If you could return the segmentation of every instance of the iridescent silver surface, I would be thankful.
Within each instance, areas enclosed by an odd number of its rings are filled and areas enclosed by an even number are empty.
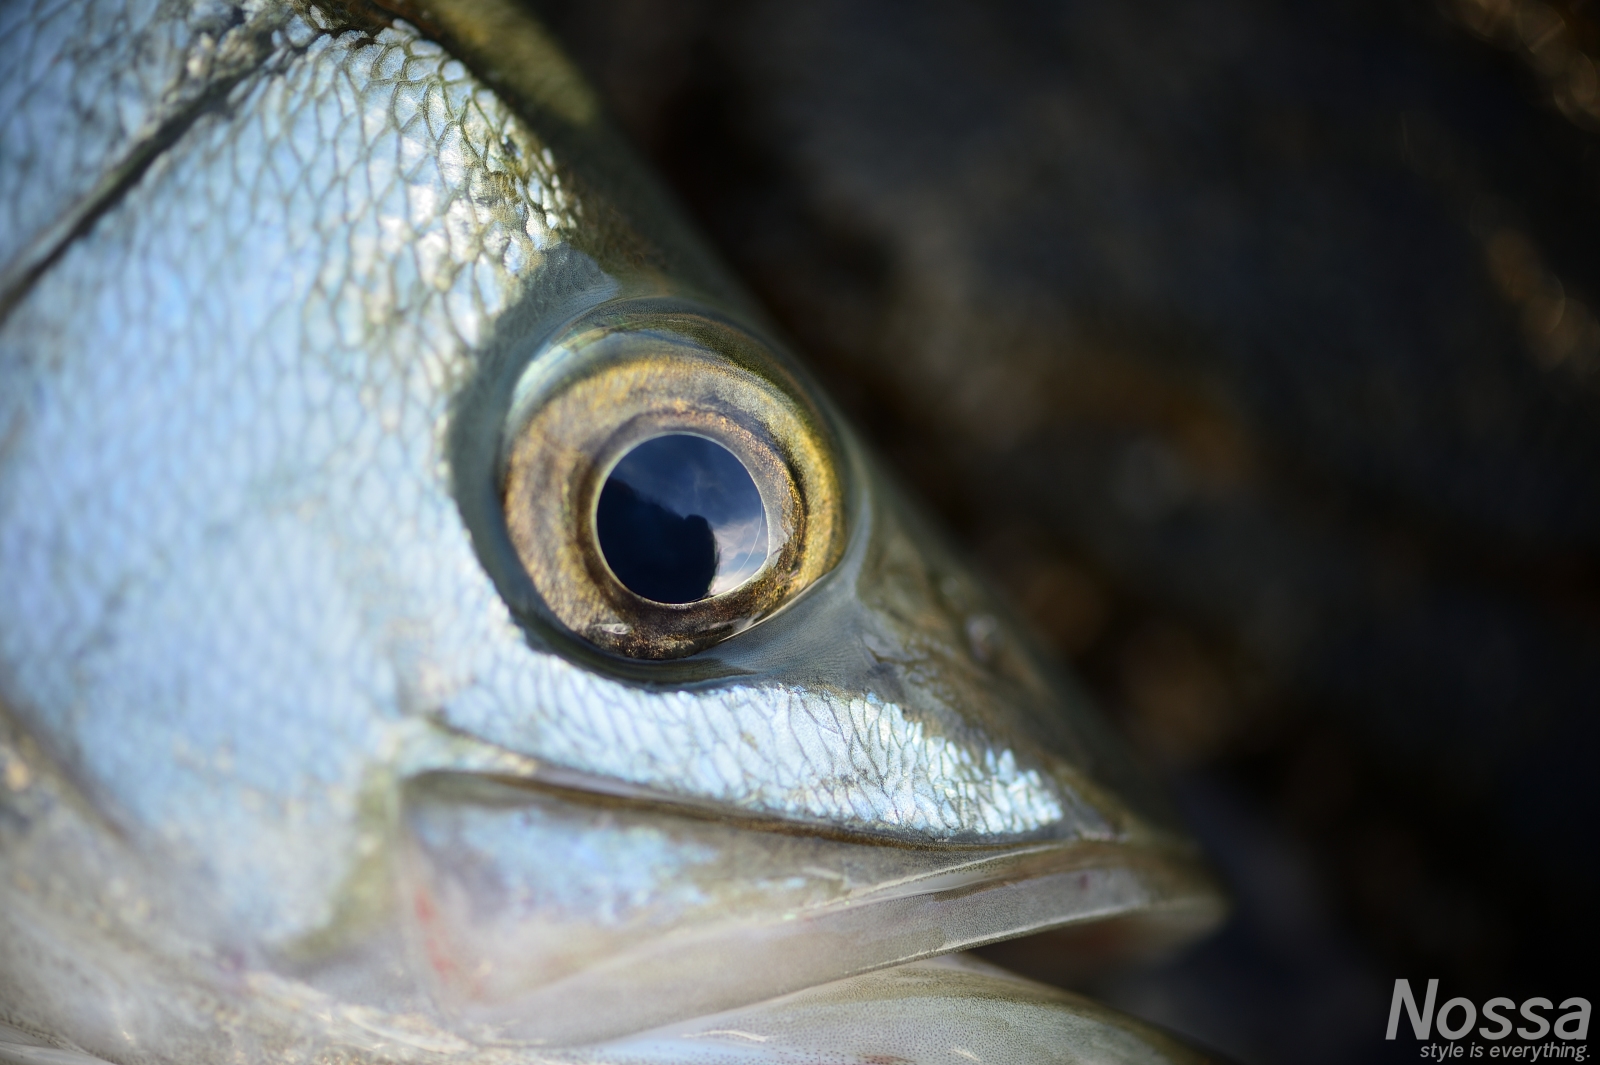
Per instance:
[[[1217,903],[1186,845],[1140,801],[1087,711],[909,511],[841,428],[849,540],[839,564],[772,619],[680,663],[631,663],[588,649],[539,612],[497,530],[495,455],[516,380],[578,315],[597,307],[690,307],[764,338],[763,321],[674,220],[593,117],[593,101],[531,22],[484,3],[437,16],[427,32],[376,8],[24,0],[0,18],[0,706],[6,711],[0,817],[0,1019],[20,1032],[0,1057],[39,1040],[116,1061],[309,1060],[334,1049],[357,1060],[548,1061],[549,1048],[626,1037],[998,938],[1104,916],[1139,916],[1177,936],[1214,921]],[[994,974],[968,973],[929,995],[1028,1002],[1058,1020],[1079,1008]],[[562,1060],[722,1060],[659,1039],[650,1049],[561,1051]]]

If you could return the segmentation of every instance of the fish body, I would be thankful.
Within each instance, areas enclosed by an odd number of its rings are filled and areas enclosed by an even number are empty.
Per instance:
[[[1214,923],[1220,906],[1193,850],[1136,781],[1085,705],[907,504],[601,120],[594,97],[543,32],[517,9],[481,2],[440,7],[79,1],[9,5],[1,54],[0,381],[0,802],[0,1060],[279,1061],[787,1060],[818,1053],[1029,1060],[1187,1060],[1177,1043],[1083,1002],[943,954],[1010,936],[1112,918],[1135,940],[1178,940]],[[630,592],[597,546],[595,499],[623,456],[666,433],[712,441],[744,465],[769,527],[767,563],[734,589],[667,604]],[[985,1051],[947,1041],[982,1018]]]

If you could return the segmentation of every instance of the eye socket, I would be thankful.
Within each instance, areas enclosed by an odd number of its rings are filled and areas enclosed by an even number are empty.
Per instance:
[[[833,566],[843,549],[844,519],[836,451],[824,417],[796,379],[755,339],[708,315],[620,309],[592,314],[540,353],[518,381],[502,449],[502,503],[511,542],[543,603],[563,626],[604,650],[634,658],[663,659],[693,654],[754,624],[781,607]]]

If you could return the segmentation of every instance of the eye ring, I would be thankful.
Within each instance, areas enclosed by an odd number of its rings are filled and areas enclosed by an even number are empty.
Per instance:
[[[770,616],[834,565],[844,548],[844,517],[836,448],[825,417],[793,374],[753,337],[707,314],[611,308],[568,329],[532,361],[516,387],[502,448],[501,498],[511,542],[543,604],[561,625],[602,650],[635,659],[671,659],[696,653]],[[643,445],[672,436],[699,437],[721,446],[738,461],[758,492],[768,537],[767,555],[756,571],[730,588],[687,602],[664,602],[645,597],[618,577],[602,546],[597,517],[602,493],[620,464]]]

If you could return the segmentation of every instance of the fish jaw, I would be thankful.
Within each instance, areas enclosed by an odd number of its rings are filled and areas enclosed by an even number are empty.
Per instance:
[[[0,890],[0,1061],[26,1065],[138,1065],[216,1060],[273,1061],[340,1059],[356,1065],[623,1065],[647,1062],[949,1061],[952,1047],[997,1062],[1057,1061],[1186,1065],[1211,1059],[1152,1029],[1079,998],[966,959],[948,956],[811,983],[758,1001],[747,995],[717,1008],[715,993],[668,1019],[635,1012],[627,1031],[606,1034],[607,1013],[633,994],[654,998],[660,988],[627,986],[625,964],[605,975],[624,980],[564,1003],[566,1030],[518,1028],[472,1010],[439,1013],[428,996],[392,985],[387,1008],[371,1003],[371,970],[355,990],[265,967],[177,914],[194,904],[191,884],[173,880],[152,854],[111,831],[25,736],[9,729],[0,738],[6,804],[0,832],[8,863]],[[856,910],[858,924],[846,934],[871,941],[931,923],[900,920],[877,904],[934,906],[975,886],[958,882],[973,869],[940,871],[923,854],[926,875],[884,885],[863,864],[891,861],[882,855],[856,854],[826,870],[809,862],[831,858],[804,836],[786,841],[805,861],[785,864],[781,854],[756,855],[764,868],[746,871],[747,903],[763,873],[804,871]],[[496,826],[462,824],[487,812],[489,822],[514,817],[527,800],[470,779],[426,782],[411,819],[418,841],[446,852],[464,837],[493,838]],[[567,898],[542,900],[547,914],[597,889],[602,902],[624,910],[629,889],[644,880],[659,902],[662,893],[636,862],[613,878],[592,859],[546,889]],[[742,970],[759,982],[763,975],[736,951],[691,959],[700,971],[672,973],[683,983],[712,983],[720,970]],[[725,826],[707,822],[695,839],[656,849],[657,864],[705,861]],[[612,810],[587,813],[636,838],[629,859],[640,857],[639,830],[651,822]],[[792,962],[777,936],[750,943],[771,968]],[[446,874],[463,883],[474,880],[474,856],[456,847]],[[597,846],[591,835],[559,832],[559,848]],[[812,951],[848,945],[813,927]],[[523,852],[513,860],[533,865],[539,855]]]
[[[911,848],[870,840],[818,836],[776,823],[731,823],[724,818],[667,813],[657,805],[598,800],[595,795],[450,775],[413,782],[407,793],[403,888],[410,942],[432,996],[452,1013],[504,1038],[563,1046],[609,1039],[685,1017],[713,1014],[834,980],[1031,932],[1123,918],[1146,950],[1169,946],[1213,924],[1219,915],[1203,869],[1152,849],[1083,841],[961,848]]]

